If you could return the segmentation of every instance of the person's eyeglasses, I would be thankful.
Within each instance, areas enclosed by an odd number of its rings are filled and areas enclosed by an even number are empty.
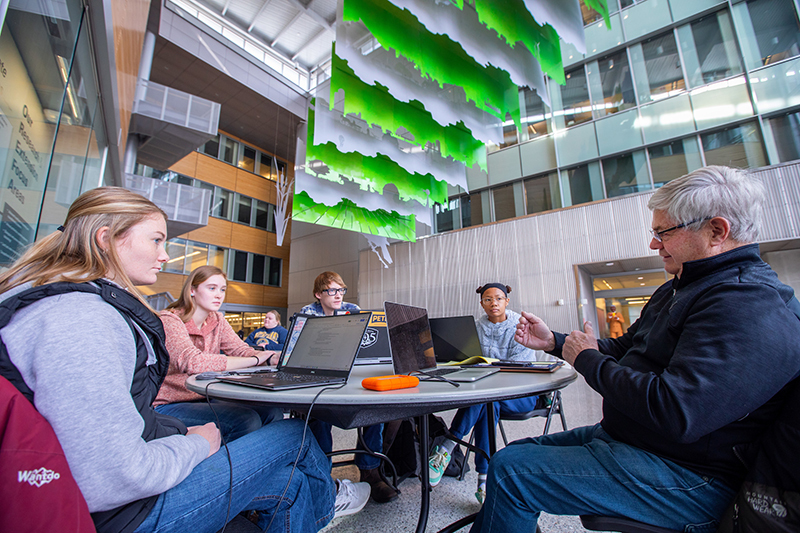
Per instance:
[[[346,293],[348,288],[330,288],[328,289],[323,289],[322,292],[327,294],[330,296],[334,296],[338,293],[342,294],[343,297]]]
[[[663,236],[667,233],[679,229],[683,228],[696,223],[710,220],[710,219],[714,217],[706,217],[708,218],[697,219],[692,221],[677,225],[673,227],[658,231],[651,229],[650,230],[653,239],[659,242],[663,242]]]
[[[484,298],[480,301],[484,304],[490,305],[494,302],[502,303],[501,302],[508,299],[504,297],[493,298],[487,297],[488,298]]]

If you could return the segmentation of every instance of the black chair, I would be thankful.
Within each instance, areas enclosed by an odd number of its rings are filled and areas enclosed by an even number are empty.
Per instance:
[[[631,519],[620,517],[610,517],[600,516],[582,515],[580,518],[582,524],[587,530],[594,531],[608,531],[620,533],[681,533],[680,531],[664,528],[643,523]]]
[[[505,414],[501,412],[498,422],[498,425],[503,439],[504,445],[508,446],[508,440],[503,425],[503,421],[522,421],[537,417],[546,417],[546,420],[543,435],[548,435],[552,419],[554,414],[560,415],[562,427],[565,432],[568,429],[563,408],[560,389],[549,395],[541,395],[540,400],[534,410],[522,413],[513,413]],[[467,449],[463,461],[459,480],[463,480],[465,473],[464,465],[466,465],[471,450]],[[472,444],[474,440],[474,427],[469,437],[469,443]]]

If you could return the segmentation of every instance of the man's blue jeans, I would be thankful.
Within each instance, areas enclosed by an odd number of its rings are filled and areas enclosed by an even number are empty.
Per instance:
[[[486,500],[470,532],[535,532],[540,511],[556,515],[581,515],[624,516],[644,523],[687,532],[715,532],[718,520],[735,495],[734,491],[721,481],[697,474],[670,461],[632,446],[614,440],[598,425],[514,442],[494,455],[490,461]]]
[[[195,426],[213,422],[218,426],[226,443],[230,442],[250,433],[271,422],[283,419],[283,413],[281,409],[264,405],[257,405],[247,406],[226,401],[212,400],[213,412],[204,399],[190,402],[178,402],[154,407],[157,412],[177,418],[188,426]]]
[[[309,426],[312,430],[323,452],[328,453],[332,451],[333,443],[331,431],[332,425],[317,419],[310,421]],[[368,426],[363,428],[363,436],[365,443],[370,450],[383,454],[383,423],[378,425]],[[359,469],[364,470],[371,470],[379,467],[381,463],[381,459],[364,453],[355,454],[355,462]],[[355,448],[361,449],[360,443]]]
[[[330,474],[330,462],[320,449],[310,431],[307,431],[301,448],[303,420],[286,420],[271,423],[228,444],[233,466],[233,490],[229,520],[244,510],[260,510],[259,525],[263,530],[271,520],[270,533],[287,532],[296,533],[316,531],[325,526],[334,516],[335,486]],[[136,529],[136,533],[187,533],[217,532],[224,526],[231,491],[230,470],[225,447],[199,464],[184,481],[159,496],[154,508],[140,526]],[[299,451],[299,458],[295,471],[293,467]]]
[[[475,426],[475,445],[488,453],[489,447],[489,437],[488,420],[485,403],[459,409],[453,419],[450,430],[452,434],[463,441]],[[524,413],[534,409],[538,396],[494,402],[495,425],[499,419],[500,413]],[[475,454],[475,463],[476,471],[480,474],[486,474],[488,470],[488,460],[481,454]]]

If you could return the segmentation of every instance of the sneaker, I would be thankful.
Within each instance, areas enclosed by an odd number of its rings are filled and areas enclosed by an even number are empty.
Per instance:
[[[334,518],[354,514],[363,509],[370,497],[370,487],[368,483],[363,482],[355,483],[346,479],[338,480],[338,487],[335,502],[335,513]]]
[[[477,491],[476,490],[475,496],[478,502],[482,505],[484,502],[486,495],[486,486],[485,484],[481,484],[480,486],[479,484]]]
[[[451,455],[443,448],[441,446],[437,446],[429,458],[429,482],[431,487],[435,486],[440,482],[445,471],[451,459]]]

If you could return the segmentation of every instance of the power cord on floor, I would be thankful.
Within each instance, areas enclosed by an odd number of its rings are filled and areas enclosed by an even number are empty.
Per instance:
[[[289,487],[302,451],[309,422],[311,418],[311,413],[316,402],[323,392],[330,390],[335,390],[343,388],[347,383],[343,383],[336,386],[328,386],[324,387],[317,393],[312,401],[306,414],[300,446],[291,471],[285,488],[279,499],[272,517],[264,531],[269,531],[271,525],[277,515],[278,509]]]

